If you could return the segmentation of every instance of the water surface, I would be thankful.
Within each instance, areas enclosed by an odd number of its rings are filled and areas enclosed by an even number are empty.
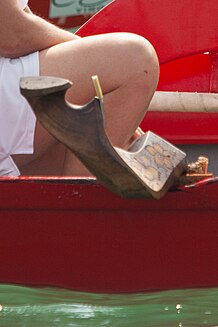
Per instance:
[[[155,326],[164,327],[218,326],[218,288],[204,289],[194,289],[156,292],[152,293],[124,294],[98,294],[74,292],[68,290],[49,288],[31,288],[9,285],[0,285],[0,327],[78,327],[82,326],[91,327],[99,327],[103,326],[114,327],[151,327]]]

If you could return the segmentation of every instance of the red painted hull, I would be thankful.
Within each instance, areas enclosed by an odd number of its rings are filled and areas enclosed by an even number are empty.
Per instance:
[[[98,292],[132,292],[146,290],[218,286],[218,262],[217,258],[218,240],[218,203],[217,199],[218,189],[218,184],[212,184],[184,191],[170,192],[163,200],[126,200],[112,194],[101,186],[67,180],[31,179],[19,178],[9,182],[7,179],[0,184],[0,205],[1,209],[0,216],[1,227],[0,232],[1,245],[0,250],[1,267],[0,272],[0,281],[4,283],[18,283],[32,285],[50,285],[71,288],[75,290]]]
[[[9,179],[0,179],[0,259],[1,263],[0,276],[0,283],[16,283],[32,285],[49,285],[95,292],[133,292],[147,290],[218,286],[218,262],[217,258],[218,242],[218,186],[216,182],[197,187],[169,192],[162,200],[128,200],[122,199],[90,181],[72,180],[56,178],[21,178]],[[216,57],[214,57],[218,35],[215,12],[218,8],[217,1],[191,0],[178,1],[170,0],[161,1],[141,0],[117,0],[93,18],[79,31],[79,35],[125,30],[145,34],[154,43],[161,61],[161,77],[159,88],[163,90],[208,91],[217,91]],[[218,114],[172,114],[148,113],[142,124],[145,129],[150,129],[176,143],[218,143],[217,125]],[[199,15],[193,14],[194,26],[188,24],[183,15],[193,13],[199,5]],[[173,21],[182,28],[175,29],[169,24],[172,6],[174,6]],[[214,53],[205,55],[201,52],[210,50]],[[167,42],[167,47],[163,48],[163,42]],[[180,19],[176,16],[180,12]],[[201,39],[199,34],[201,25]],[[147,9],[142,5],[146,3]]]

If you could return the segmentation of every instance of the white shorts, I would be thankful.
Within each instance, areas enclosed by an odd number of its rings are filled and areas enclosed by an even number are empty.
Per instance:
[[[38,52],[37,52],[16,59],[0,58],[0,176],[18,176],[20,173],[17,167],[11,157],[14,154],[28,154],[33,153],[33,147],[36,118],[32,110],[24,97],[20,94],[19,85],[20,78],[26,76],[39,76],[39,56]]]

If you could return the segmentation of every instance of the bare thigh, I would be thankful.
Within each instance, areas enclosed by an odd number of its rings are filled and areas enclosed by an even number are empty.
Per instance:
[[[90,100],[95,94],[91,79],[91,75],[98,75],[100,80],[104,95],[104,104],[106,115],[108,133],[115,143],[121,145],[127,141],[144,116],[148,105],[153,95],[157,84],[159,73],[159,67],[155,52],[150,43],[143,38],[139,36],[128,33],[115,33],[103,35],[92,36],[57,45],[40,53],[40,74],[63,77],[72,81],[73,85],[67,95],[69,101],[76,104],[83,104]]]
[[[114,33],[104,35],[92,36],[60,44],[40,52],[40,75],[49,76],[56,76],[68,79],[72,81],[73,85],[67,94],[67,100],[75,104],[84,104],[95,96],[95,91],[92,83],[91,76],[98,74],[104,95],[104,104],[106,120],[107,132],[113,144],[117,146],[125,146],[140,123],[144,116],[157,85],[159,74],[159,69],[158,62],[155,51],[148,41],[139,36],[128,33]],[[83,175],[84,169],[76,159],[70,154],[66,152],[66,158],[64,174],[68,175],[73,174],[75,170],[77,175]],[[40,136],[38,130],[36,130],[35,144],[36,151],[40,151]],[[48,135],[48,139],[52,145],[53,140]],[[47,138],[45,133],[43,138]],[[73,168],[73,161],[75,164]]]

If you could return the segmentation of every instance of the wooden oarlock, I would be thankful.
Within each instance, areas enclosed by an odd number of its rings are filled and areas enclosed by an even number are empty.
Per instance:
[[[127,151],[113,146],[107,136],[104,127],[103,102],[101,93],[91,101],[84,106],[76,107],[65,101],[65,94],[67,90],[72,84],[68,81],[63,79],[52,77],[27,77],[21,79],[20,86],[21,92],[27,99],[41,124],[55,137],[69,148],[91,172],[96,176],[98,181],[112,191],[124,197],[143,197],[148,198],[152,197],[158,199],[165,195],[168,190],[174,185],[180,176],[186,169],[185,153],[163,139],[149,131],[134,142]],[[95,81],[98,85],[98,80],[94,78]]]

